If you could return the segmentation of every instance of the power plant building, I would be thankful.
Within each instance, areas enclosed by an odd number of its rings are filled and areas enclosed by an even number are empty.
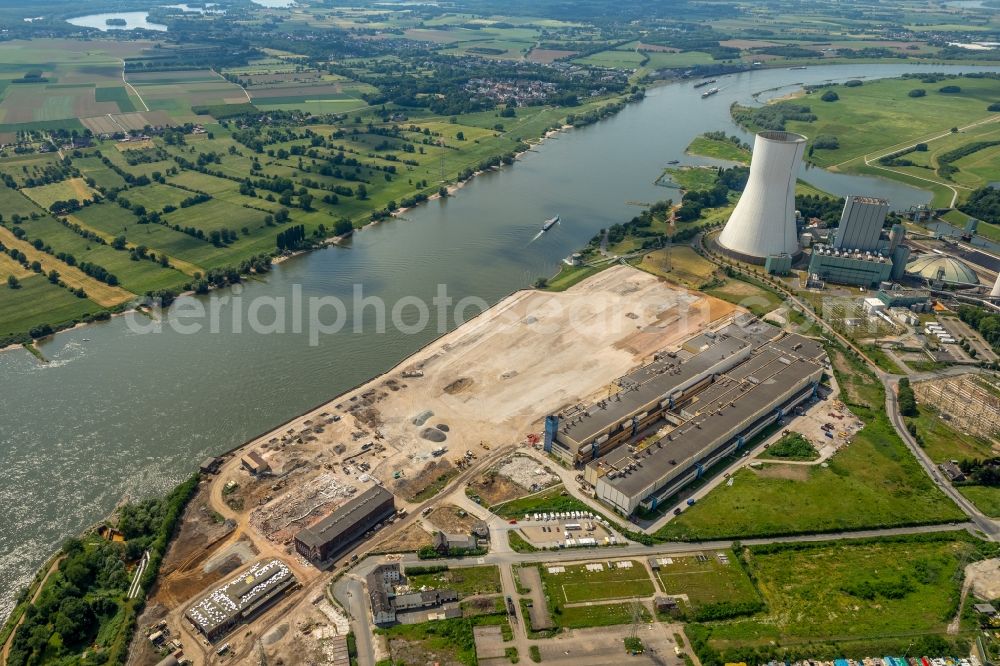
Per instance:
[[[288,566],[281,560],[274,558],[256,563],[193,604],[185,614],[196,630],[200,632],[211,642],[225,635],[241,622],[247,621],[274,603],[287,591],[296,585],[297,581]]]
[[[833,248],[842,249],[869,251],[879,249],[882,227],[889,210],[888,200],[883,199],[853,195],[847,197],[833,244]]]
[[[299,531],[294,538],[296,552],[314,562],[326,561],[336,556],[361,537],[369,530],[390,517],[395,513],[394,496],[381,486],[375,485],[338,508],[315,524]]]
[[[814,245],[812,251],[808,271],[810,275],[815,275],[825,282],[852,285],[876,286],[892,277],[894,265],[892,259],[877,251],[866,251],[851,249],[841,249],[826,245]]]
[[[813,244],[808,270],[809,275],[825,282],[873,287],[888,279],[899,279],[903,276],[910,249],[901,243],[906,233],[901,225],[894,225],[887,241],[882,239],[882,228],[889,209],[888,201],[884,199],[853,195],[846,198],[840,222],[831,244]]]
[[[795,213],[795,187],[806,143],[805,136],[783,131],[765,131],[756,135],[747,184],[731,216],[718,238],[718,243],[724,251],[740,260],[756,264],[764,264],[768,257],[787,255],[795,258],[800,252]]]
[[[702,474],[719,460],[745,445],[750,439],[813,395],[824,371],[825,351],[816,341],[794,334],[779,334],[773,340],[751,342],[750,353],[724,371],[709,377],[706,384],[677,401],[662,414],[663,425],[652,436],[631,445],[619,447],[587,465],[584,478],[595,487],[595,496],[627,516],[640,507],[651,510]],[[730,334],[737,335],[738,326],[729,326]]]

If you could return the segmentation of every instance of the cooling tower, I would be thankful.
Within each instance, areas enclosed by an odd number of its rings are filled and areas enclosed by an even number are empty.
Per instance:
[[[761,263],[769,256],[784,254],[795,255],[799,253],[795,222],[795,185],[807,137],[783,131],[765,131],[756,135],[747,185],[718,239],[720,245],[738,258]]]

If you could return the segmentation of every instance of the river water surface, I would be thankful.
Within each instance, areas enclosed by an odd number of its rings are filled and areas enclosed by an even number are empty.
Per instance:
[[[40,346],[50,363],[42,366],[23,350],[0,353],[0,596],[0,618],[9,612],[14,595],[62,540],[105,516],[123,496],[141,497],[165,491],[193,472],[203,457],[229,449],[390,368],[440,334],[434,326],[414,336],[395,331],[357,335],[347,330],[310,346],[307,334],[237,334],[224,325],[222,332],[138,334],[131,331],[122,317],[109,322],[64,333]],[[391,304],[406,295],[429,300],[443,284],[455,300],[471,295],[491,303],[556,271],[562,259],[586,243],[599,229],[629,219],[641,209],[632,204],[676,197],[677,191],[653,185],[667,162],[710,163],[682,154],[693,136],[712,129],[738,133],[727,112],[732,102],[753,103],[755,93],[780,94],[801,83],[892,76],[922,69],[914,66],[862,65],[751,72],[719,78],[720,93],[703,101],[688,82],[651,89],[646,100],[603,122],[550,139],[509,168],[479,176],[450,199],[428,203],[391,222],[367,228],[354,236],[352,247],[319,250],[282,263],[264,280],[247,283],[241,297],[287,296],[300,284],[303,296],[339,296],[348,301],[355,283]],[[888,197],[896,209],[930,201],[930,194],[892,181],[811,171],[803,174],[810,182],[839,195],[858,193]],[[543,220],[559,213],[561,224],[532,242]]]

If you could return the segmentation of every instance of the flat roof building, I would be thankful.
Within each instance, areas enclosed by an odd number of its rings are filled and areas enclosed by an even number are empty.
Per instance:
[[[710,375],[698,387],[665,409],[662,415],[664,424],[655,435],[638,444],[619,447],[587,465],[584,476],[595,488],[595,496],[627,516],[640,507],[654,509],[661,500],[672,495],[726,455],[741,447],[749,439],[813,394],[823,374],[824,349],[818,342],[792,333],[778,339],[752,342],[748,353],[724,371]]]
[[[572,464],[585,463],[609,452],[658,420],[671,403],[681,400],[689,393],[702,387],[714,374],[723,372],[746,359],[756,342],[776,338],[781,331],[752,317],[738,317],[730,324],[716,331],[706,331],[685,342],[679,351],[661,354],[653,361],[616,380],[618,392],[587,407],[576,407],[546,418],[545,450]]]
[[[706,387],[715,376],[726,372],[749,359],[754,349],[766,343],[803,345],[809,349],[801,351],[816,360],[825,356],[822,346],[814,341],[798,336],[791,342],[783,342],[781,330],[748,315],[740,315],[715,330],[705,331],[683,342],[679,351],[658,354],[655,360],[615,380],[618,392],[587,407],[575,407],[546,418],[545,449],[571,464],[585,464],[614,450],[659,422],[675,406]]]
[[[239,623],[250,619],[280,598],[282,594],[297,584],[295,577],[284,561],[274,558],[258,562],[196,602],[184,613],[191,624],[211,642],[223,636]]]
[[[294,538],[296,550],[305,557],[315,562],[326,561],[337,555],[361,537],[371,528],[395,514],[394,496],[381,486],[376,485],[336,509],[327,516],[316,523],[299,531]]]

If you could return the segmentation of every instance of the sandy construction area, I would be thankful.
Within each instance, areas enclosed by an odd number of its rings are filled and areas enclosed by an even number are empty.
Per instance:
[[[717,299],[682,289],[634,268],[622,266],[609,269],[561,293],[522,290],[453,332],[442,337],[387,373],[265,436],[255,442],[275,470],[285,469],[289,459],[311,459],[309,467],[331,469],[346,481],[362,486],[374,475],[405,501],[442,473],[441,463],[447,460],[461,467],[467,449],[477,453],[520,443],[529,432],[540,432],[544,415],[605,392],[611,381],[650,358],[653,353],[678,343],[715,319],[730,314],[736,307]],[[419,474],[431,462],[439,463],[432,474]]]

